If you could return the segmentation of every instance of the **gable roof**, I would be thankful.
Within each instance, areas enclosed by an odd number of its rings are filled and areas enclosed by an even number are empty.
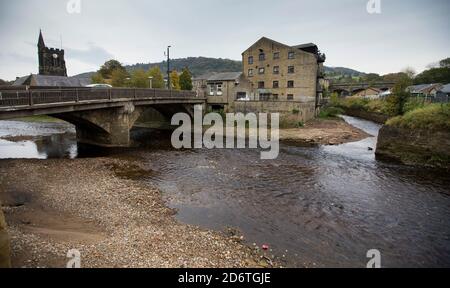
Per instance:
[[[207,80],[208,81],[230,81],[239,79],[243,73],[241,72],[225,72],[223,73],[216,73],[210,76]]]
[[[14,82],[13,86],[20,86],[27,85],[31,86],[52,87],[83,87],[91,84],[91,79],[87,78],[82,78],[59,76],[50,76],[35,74],[30,75],[22,77],[18,79]]]
[[[434,89],[438,89],[443,85],[438,83],[434,83],[432,84],[423,84],[410,86],[406,89],[411,93],[427,93]]]
[[[305,52],[315,54],[318,52],[318,48],[316,44],[312,43],[309,43],[292,46],[287,45],[276,41],[266,37],[262,37],[248,48],[241,54],[243,54],[248,50],[252,48],[262,41],[268,41],[280,46],[293,49],[299,49]]]
[[[443,85],[439,91],[445,93],[450,93],[450,84],[445,84],[447,85]]]

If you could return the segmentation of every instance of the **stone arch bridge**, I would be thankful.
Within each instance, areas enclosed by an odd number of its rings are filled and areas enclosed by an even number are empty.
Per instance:
[[[179,112],[183,112],[193,115],[195,105],[205,105],[207,99],[196,96],[196,92],[155,89],[119,89],[78,88],[74,89],[54,89],[10,90],[0,91],[0,120],[12,119],[22,117],[41,115],[48,115],[68,122],[76,126],[78,142],[107,147],[126,147],[130,145],[130,131],[134,124],[145,110],[152,108],[161,113],[166,120],[170,120],[173,115]]]
[[[365,90],[369,88],[375,88],[379,89],[383,91],[386,91],[393,88],[395,86],[395,82],[378,82],[376,83],[335,83],[330,85],[329,91],[332,93],[337,93],[339,96],[344,97],[353,95],[357,93]]]

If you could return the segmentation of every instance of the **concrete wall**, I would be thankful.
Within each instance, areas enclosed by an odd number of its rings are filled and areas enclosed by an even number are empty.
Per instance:
[[[265,91],[274,94],[278,94],[278,99],[286,101],[288,93],[294,95],[294,101],[301,101],[308,97],[315,101],[318,83],[318,78],[319,66],[315,55],[298,49],[294,49],[288,46],[273,42],[266,39],[262,39],[256,43],[242,54],[243,58],[244,73],[253,84],[256,90],[258,87],[258,82],[264,81],[265,85]],[[265,61],[259,61],[259,55],[262,50],[265,54]],[[288,52],[295,52],[295,59],[288,59]],[[288,66],[294,66],[295,73],[288,73]],[[287,88],[288,81],[294,81],[294,88]],[[279,66],[279,73],[274,75],[273,71],[274,66]],[[273,81],[279,81],[279,88],[273,88]],[[258,74],[259,68],[265,68],[264,74]],[[253,55],[253,64],[249,64],[248,58]],[[274,53],[279,53],[279,59],[274,59]],[[253,76],[248,75],[249,69],[253,69]]]
[[[236,101],[234,104],[234,108],[235,112],[250,113],[250,112],[255,113],[280,113],[281,120],[286,119],[292,122],[297,121],[307,122],[315,117],[315,102],[302,103],[304,102],[282,101]]]
[[[6,228],[7,230],[6,222],[2,211],[0,208],[0,268],[7,268],[11,267],[10,256],[10,247],[9,238]]]

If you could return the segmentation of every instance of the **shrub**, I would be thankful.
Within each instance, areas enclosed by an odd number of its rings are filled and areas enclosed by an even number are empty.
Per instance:
[[[387,125],[402,128],[414,129],[437,130],[450,130],[450,104],[431,104],[421,108],[417,109],[409,112],[402,116],[400,116],[390,119],[387,123]]]
[[[338,107],[327,107],[323,109],[322,109],[319,115],[319,118],[331,118],[336,117],[339,115],[344,114],[344,110],[342,108]]]

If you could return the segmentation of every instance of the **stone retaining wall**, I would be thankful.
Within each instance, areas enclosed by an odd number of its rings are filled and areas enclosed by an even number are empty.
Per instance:
[[[377,148],[376,153],[378,159],[383,160],[391,160],[409,165],[438,167],[443,168],[450,169],[450,131],[434,131],[418,129],[411,130],[411,129],[400,128],[384,125],[379,133]]]
[[[385,124],[386,122],[389,118],[389,116],[379,113],[372,112],[368,112],[363,110],[347,108],[344,108],[346,115],[356,117],[367,120],[372,121],[379,124]]]
[[[280,113],[282,118],[296,118],[295,121],[307,122],[315,117],[315,102],[305,102],[283,101],[238,101],[233,105],[235,105],[234,109],[236,113],[240,112],[245,113]]]

